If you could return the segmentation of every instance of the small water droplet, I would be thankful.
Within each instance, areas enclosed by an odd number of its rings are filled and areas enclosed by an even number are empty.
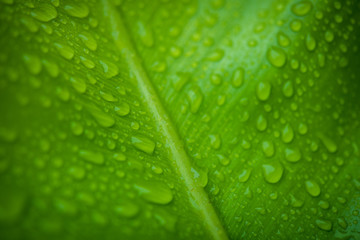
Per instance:
[[[284,95],[284,96],[289,98],[293,96],[294,92],[294,90],[293,85],[291,81],[287,81],[283,86],[282,91]]]
[[[100,91],[100,95],[105,101],[112,102],[116,102],[119,100],[116,98],[110,93],[102,91]]]
[[[83,32],[78,35],[81,40],[85,45],[88,48],[93,51],[95,51],[97,48],[97,42],[93,36],[88,32]]]
[[[280,46],[285,47],[289,46],[291,42],[289,37],[284,33],[280,31],[277,35],[277,40]]]
[[[154,45],[154,41],[153,32],[149,24],[148,23],[144,23],[139,21],[138,23],[137,21],[137,32],[140,37],[141,40],[144,45],[144,46],[148,47],[152,47]]]
[[[312,34],[307,34],[305,39],[305,43],[306,47],[309,51],[314,51],[317,45],[316,41]]]
[[[220,49],[216,49],[216,50],[209,54],[209,57],[208,55],[207,60],[216,62],[221,60],[224,56],[224,50]]]
[[[81,93],[85,93],[85,92],[87,88],[87,86],[84,80],[80,78],[76,77],[77,78],[71,77],[70,80],[74,89],[78,92]]]
[[[109,61],[104,60],[100,60],[99,62],[103,68],[103,71],[106,78],[109,79],[113,77],[118,75],[119,74],[119,70],[117,66],[113,63]]]
[[[115,120],[113,117],[94,106],[88,106],[88,109],[91,114],[95,119],[98,123],[99,124],[104,127],[111,127],[115,124]]]
[[[116,205],[115,209],[114,209],[116,214],[122,217],[128,218],[132,218],[136,216],[139,212],[140,209],[138,205],[129,201],[124,201],[120,204]]]
[[[29,72],[35,75],[39,74],[41,72],[42,68],[42,64],[40,58],[34,55],[30,55],[26,54],[24,56],[23,54],[23,59],[27,68]]]
[[[239,182],[243,183],[247,182],[250,177],[252,170],[250,169],[243,169],[240,173],[238,178],[239,180]]]
[[[124,102],[121,103],[117,106],[115,108],[115,112],[120,116],[125,116],[129,114],[130,112],[130,107],[128,103]]]
[[[209,135],[211,147],[214,149],[219,149],[221,145],[221,138],[219,134],[214,134],[216,135]]]
[[[199,87],[196,86],[196,87],[191,88],[187,93],[187,98],[190,104],[190,111],[193,113],[197,113],[202,103],[203,99],[203,95]]]
[[[326,148],[330,153],[335,153],[337,150],[337,146],[335,142],[331,139],[325,135],[321,133],[319,133],[318,136]]]

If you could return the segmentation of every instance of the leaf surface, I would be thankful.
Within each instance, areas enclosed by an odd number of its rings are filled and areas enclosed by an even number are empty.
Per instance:
[[[360,170],[359,136],[360,91],[359,72],[359,4],[355,1],[221,1],[119,1],[23,1],[2,0],[0,10],[0,43],[3,48],[0,54],[0,92],[2,116],[0,120],[0,237],[4,239],[249,239],[359,238]]]

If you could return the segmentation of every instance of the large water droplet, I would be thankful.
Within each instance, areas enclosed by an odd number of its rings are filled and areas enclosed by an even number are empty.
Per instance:
[[[64,6],[64,10],[71,16],[79,18],[84,18],[88,16],[89,14],[89,8],[86,4],[78,2],[71,1],[71,2]]]
[[[309,1],[301,1],[301,2],[294,4],[291,8],[292,11],[295,15],[300,16],[304,16],[309,13],[312,8],[312,3]]]
[[[286,56],[285,52],[281,48],[275,47],[270,47],[268,51],[267,52],[267,58],[270,63],[275,67],[279,68],[284,66],[286,62],[287,57]]]
[[[264,101],[268,100],[270,96],[271,92],[271,84],[268,82],[259,82],[256,88],[256,96],[257,96],[259,100]]]
[[[262,147],[263,153],[264,153],[266,157],[270,157],[274,156],[275,152],[275,148],[273,142],[269,141],[263,141],[262,143]]]
[[[159,182],[142,182],[134,185],[134,187],[142,198],[152,203],[164,205],[170,203],[173,199],[173,195],[170,188],[164,184]]]
[[[292,162],[297,162],[301,159],[301,155],[300,150],[299,148],[286,148],[285,151],[285,157],[287,161]]]
[[[86,150],[80,150],[79,152],[79,156],[84,160],[91,163],[101,165],[105,162],[104,156],[99,152],[97,152]]]
[[[320,186],[313,180],[308,180],[305,182],[305,186],[307,191],[311,196],[316,197],[320,195],[321,191]]]
[[[260,115],[257,120],[256,124],[257,128],[259,131],[263,131],[266,130],[267,126],[267,119],[262,115]]]
[[[284,170],[283,166],[278,162],[276,160],[276,162],[265,164],[262,165],[264,177],[267,182],[270,183],[275,183],[279,182],[282,177]]]
[[[151,154],[154,152],[155,146],[155,142],[154,142],[150,139],[144,136],[135,136],[131,137],[131,142],[137,149],[149,154]]]
[[[332,228],[332,222],[327,220],[322,219],[318,219],[315,221],[317,226],[322,230],[326,231],[330,231]]]
[[[48,22],[52,20],[57,17],[57,10],[51,5],[46,3],[42,3],[35,7],[31,12],[31,16],[32,16],[36,19],[43,22]]]

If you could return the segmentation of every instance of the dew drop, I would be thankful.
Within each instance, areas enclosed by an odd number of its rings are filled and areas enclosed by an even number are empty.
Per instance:
[[[44,59],[43,61],[42,59],[42,62],[50,76],[54,78],[58,77],[59,73],[59,69],[58,65],[54,62],[49,61]]]
[[[315,39],[311,34],[307,34],[305,40],[306,48],[310,51],[314,51],[316,47],[317,44]]]
[[[293,140],[294,136],[294,132],[293,129],[290,124],[286,124],[282,131],[281,138],[282,136],[282,141],[285,143],[289,143]]]
[[[80,78],[76,77],[77,78],[71,77],[70,79],[70,83],[71,82],[74,89],[79,93],[85,93],[85,92],[87,88],[87,86],[84,80]]]
[[[301,2],[294,4],[291,8],[292,11],[295,15],[300,16],[304,16],[309,13],[312,8],[312,3],[309,1],[301,1]]]
[[[238,67],[233,73],[232,77],[231,82],[233,86],[233,87],[237,88],[241,86],[243,84],[245,76],[245,71],[242,67]]]
[[[326,148],[330,153],[335,153],[337,150],[337,146],[335,142],[333,140],[321,133],[319,133],[318,136]]]
[[[277,40],[279,45],[283,47],[285,47],[289,46],[291,41],[290,40],[288,36],[284,33],[283,32],[279,32],[277,35]]]
[[[129,114],[130,112],[130,107],[128,103],[124,102],[121,103],[117,106],[115,108],[115,112],[120,116],[125,116]]]
[[[165,185],[165,184],[158,182],[142,182],[134,185],[134,187],[138,192],[141,197],[145,200],[152,203],[163,205],[169,204],[173,199],[173,195],[170,188]]]
[[[95,63],[91,60],[85,57],[81,56],[80,55],[80,59],[82,63],[85,67],[89,69],[93,69],[95,67]]]
[[[268,82],[259,82],[257,85],[256,90],[256,94],[259,100],[264,101],[268,100],[270,96],[271,92],[271,84]]]
[[[275,47],[270,47],[268,51],[267,52],[267,58],[270,63],[275,67],[279,68],[284,66],[286,62],[287,57],[286,56],[285,52],[281,48]]]
[[[274,163],[263,164],[262,167],[265,180],[269,183],[276,183],[280,181],[282,177],[284,170],[283,166],[278,162],[272,162]]]
[[[299,148],[286,148],[285,151],[285,157],[287,161],[292,162],[297,162],[301,159],[301,155],[300,150]]]
[[[112,127],[115,123],[115,121],[113,117],[104,112],[98,108],[94,106],[88,106],[88,109],[91,114],[95,119],[98,123],[99,124],[104,127]]]
[[[261,131],[265,131],[267,127],[267,119],[262,115],[260,115],[257,120],[256,125],[258,130]]]
[[[238,177],[239,181],[239,182],[243,183],[247,182],[250,177],[252,170],[250,169],[243,169],[240,173]]]
[[[154,41],[153,32],[150,26],[149,27],[149,23],[144,23],[139,21],[138,23],[137,21],[137,32],[140,37],[141,40],[144,46],[148,47],[152,47],[154,45]]]
[[[210,140],[211,147],[216,150],[220,148],[221,146],[221,138],[219,134],[213,134],[215,135],[211,135],[209,136]]]
[[[138,205],[129,201],[125,201],[120,204],[116,205],[115,209],[114,209],[116,214],[121,217],[129,218],[133,218],[134,217],[138,214],[140,209]]]
[[[284,96],[289,98],[293,96],[294,92],[294,90],[293,85],[291,81],[287,81],[283,86],[282,91],[284,95]]]
[[[106,78],[109,79],[113,77],[118,75],[119,74],[119,70],[117,66],[113,63],[108,61],[102,60],[99,61],[99,62],[103,68],[103,71]]]
[[[307,191],[311,196],[316,197],[320,195],[321,191],[320,186],[313,180],[308,180],[305,182],[305,186]]]
[[[31,11],[31,16],[40,21],[44,22],[48,22],[52,20],[57,17],[57,11],[54,6],[51,5],[46,3],[41,3],[35,8]]]
[[[105,101],[112,102],[117,102],[118,100],[118,99],[114,97],[111,93],[103,92],[105,91],[100,91],[100,95]]]
[[[35,75],[39,74],[40,73],[42,69],[42,65],[41,61],[38,56],[25,54],[23,57],[23,59],[27,68],[29,72]]]
[[[88,16],[89,14],[89,8],[86,4],[72,1],[72,2],[64,6],[64,10],[71,16],[79,18],[84,18]]]
[[[131,143],[139,150],[144,152],[148,154],[152,154],[154,152],[155,146],[155,142],[148,138],[144,136],[135,136],[131,137]]]
[[[86,32],[83,32],[78,35],[81,40],[85,45],[88,48],[93,51],[95,51],[97,48],[97,41],[95,39],[90,33]]]
[[[274,156],[275,152],[275,148],[273,142],[269,141],[263,141],[262,143],[262,147],[263,153],[264,153],[266,157],[270,157]]]
[[[193,113],[197,113],[202,103],[203,99],[203,95],[199,87],[192,87],[187,93],[187,98],[190,104],[190,111]]]
[[[215,62],[219,61],[223,58],[224,54],[224,51],[221,49],[216,49],[214,52],[210,53],[208,57],[207,56],[207,60]]]
[[[317,219],[315,222],[318,227],[322,230],[327,231],[331,231],[332,227],[332,222],[327,220],[321,219]]]
[[[87,150],[80,150],[79,152],[79,156],[84,160],[90,163],[96,164],[98,165],[102,165],[105,161],[104,157],[100,152],[96,152]]]
[[[74,50],[69,46],[64,44],[56,43],[54,44],[59,54],[63,57],[68,60],[71,60],[74,56]]]

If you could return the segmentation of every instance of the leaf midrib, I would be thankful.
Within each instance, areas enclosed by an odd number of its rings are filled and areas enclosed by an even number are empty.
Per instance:
[[[228,239],[227,235],[211,203],[207,194],[202,187],[197,185],[191,174],[191,166],[190,159],[178,134],[176,129],[162,103],[141,62],[140,58],[136,52],[128,32],[123,22],[119,13],[114,10],[115,8],[106,0],[102,0],[102,4],[104,15],[111,29],[111,34],[115,44],[128,63],[130,75],[134,75],[134,79],[137,83],[138,90],[142,95],[144,104],[150,112],[157,125],[157,131],[161,133],[164,137],[170,158],[171,163],[177,173],[184,181],[190,201],[198,214],[199,214],[203,222],[213,239],[222,240]]]

